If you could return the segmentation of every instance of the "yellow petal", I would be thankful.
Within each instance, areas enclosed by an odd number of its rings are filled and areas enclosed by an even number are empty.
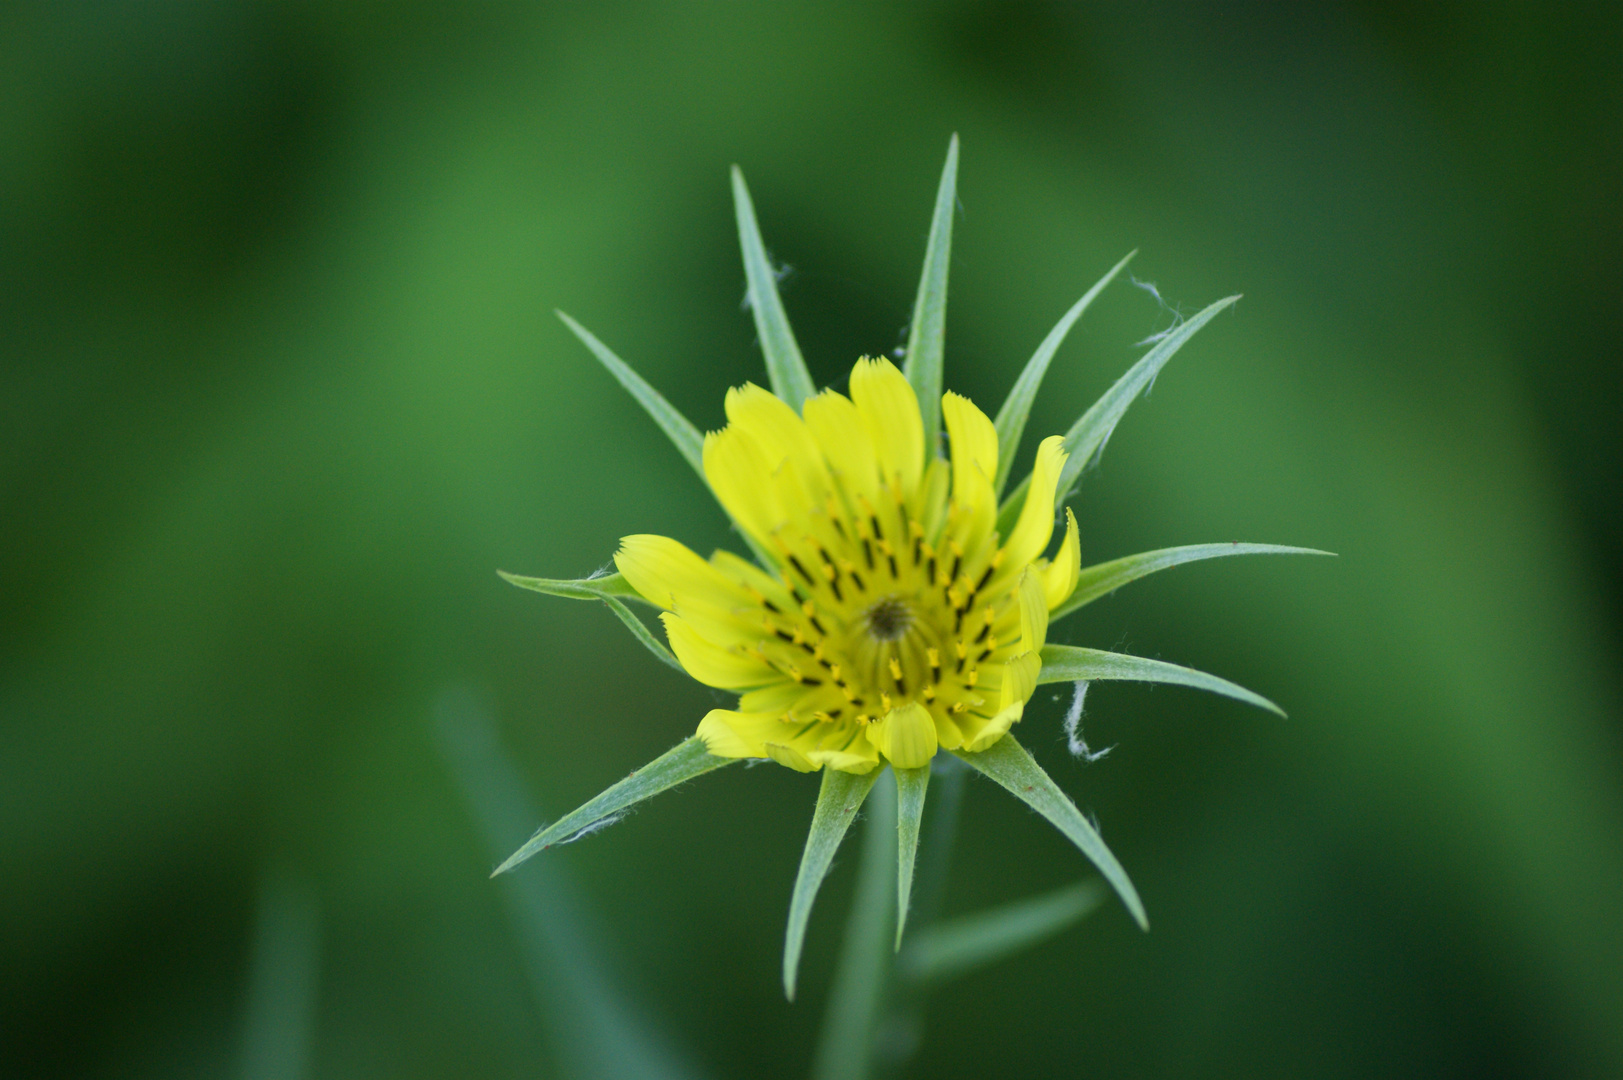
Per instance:
[[[827,462],[850,498],[861,496],[876,502],[879,482],[878,461],[862,415],[848,398],[832,390],[827,390],[807,400],[804,406],[805,423]]]
[[[667,610],[675,610],[685,602],[731,605],[748,601],[747,594],[689,548],[674,539],[652,534],[639,534],[623,537],[615,559],[616,567],[637,592],[650,602]]]
[[[676,612],[707,640],[725,646],[758,640],[762,628],[758,619],[747,617],[750,612],[760,612],[752,596],[678,541],[657,535],[642,534],[624,537],[614,559],[619,570],[638,593],[662,608]]]
[[[1001,739],[1021,717],[1023,705],[1017,704],[1001,711],[982,725],[973,736],[966,739],[963,749],[968,752],[978,753],[987,749]]]
[[[964,750],[971,752],[979,752],[988,748],[1002,738],[1014,724],[1022,718],[1024,706],[1035,690],[1037,676],[1041,666],[1040,658],[1034,653],[1024,653],[1013,658],[1003,665],[999,697],[1000,704],[997,712],[989,718],[982,718],[973,713],[963,714],[958,718],[964,733]]]
[[[923,471],[926,453],[923,443],[923,425],[916,395],[904,376],[888,360],[863,358],[854,366],[851,376],[851,397],[867,429],[886,482],[899,479],[903,498],[909,498],[916,490]]]
[[[983,539],[991,533],[997,510],[993,479],[996,474],[998,456],[996,431],[991,421],[968,399],[950,392],[943,396],[943,414],[951,441],[952,467],[952,501],[958,511],[952,533],[967,551],[977,551]]]
[[[998,468],[998,444],[996,430],[991,420],[968,399],[950,391],[943,395],[942,412],[950,436],[953,477],[953,500],[961,505],[967,505],[982,495],[979,480],[984,479],[989,490]]]
[[[826,499],[829,480],[822,453],[803,420],[791,407],[771,393],[755,385],[747,384],[727,391],[725,409],[732,426],[746,433],[764,453],[767,471],[781,478],[786,468],[805,490],[804,506],[821,508]]]
[[[718,500],[738,525],[764,544],[768,544],[771,534],[787,520],[778,496],[778,486],[766,468],[764,455],[748,436],[736,427],[706,434],[702,454],[705,474]]]
[[[765,743],[764,748],[767,756],[778,763],[800,772],[816,772],[822,767],[820,763],[813,761],[793,745],[785,743]]]
[[[802,684],[793,682],[785,676],[782,681],[742,694],[738,709],[743,712],[763,712],[779,717],[797,709],[804,699],[815,696],[815,691],[810,691]]]
[[[789,591],[780,580],[767,573],[754,564],[724,549],[718,549],[712,553],[710,562],[723,576],[749,589],[753,589],[777,605],[781,611],[786,611],[797,605]]]
[[[1079,534],[1074,514],[1068,507],[1065,512],[1067,523],[1066,534],[1061,546],[1053,561],[1043,572],[1045,598],[1049,611],[1056,608],[1071,596],[1079,579],[1080,563]]]
[[[1018,588],[1018,595],[1022,650],[1034,654],[1045,644],[1049,610],[1042,575],[1034,568],[1028,566],[1022,574]]]
[[[938,740],[935,722],[926,709],[918,703],[908,703],[892,709],[882,718],[867,728],[867,737],[897,768],[917,768],[929,763],[936,753]]]
[[[825,725],[826,730],[820,740],[818,748],[805,751],[805,757],[815,764],[854,774],[868,773],[880,763],[877,749],[858,731],[852,731],[853,724],[844,728]]]
[[[1035,652],[1025,652],[1010,659],[1005,664],[1000,696],[1000,712],[1029,701],[1036,688],[1041,666],[1040,656]]]
[[[763,758],[768,756],[764,745],[768,739],[779,740],[787,738],[794,730],[772,713],[749,713],[718,709],[708,712],[698,726],[697,735],[704,741],[707,751],[716,756],[730,758]]]
[[[738,690],[761,686],[784,679],[781,673],[753,656],[714,644],[701,636],[686,620],[670,611],[661,615],[672,650],[685,670],[701,683],[717,688]]]
[[[1041,442],[1022,512],[1004,548],[1006,564],[1011,567],[1025,565],[1040,556],[1051,538],[1054,521],[1055,490],[1061,470],[1068,455],[1063,449],[1063,438],[1052,436]]]

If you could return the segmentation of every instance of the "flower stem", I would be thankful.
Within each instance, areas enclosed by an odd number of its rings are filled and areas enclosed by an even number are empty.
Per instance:
[[[894,954],[893,945],[897,847],[896,827],[897,791],[894,776],[887,770],[868,798],[863,844],[855,891],[811,1075],[817,1080],[861,1080],[871,1075],[878,1022],[887,999]]]

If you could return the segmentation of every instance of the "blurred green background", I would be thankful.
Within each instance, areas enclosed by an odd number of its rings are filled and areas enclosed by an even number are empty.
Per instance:
[[[519,593],[494,573],[589,574],[628,532],[666,532],[702,550],[730,542],[722,517],[682,460],[550,313],[562,307],[594,330],[702,427],[719,427],[724,387],[764,375],[743,295],[726,168],[744,167],[805,354],[820,384],[902,341],[948,135],[964,140],[947,335],[947,382],[991,410],[1058,315],[1122,254],[1184,314],[1234,291],[1246,299],[1195,337],[1127,418],[1076,500],[1086,562],[1174,544],[1239,539],[1328,547],[1340,560],[1221,560],[1143,581],[1058,625],[1052,639],[1161,657],[1233,678],[1283,703],[1290,721],[1175,687],[1096,686],[1084,731],[1113,754],[1090,766],[1066,755],[1055,696],[1043,691],[1019,734],[1100,826],[1144,895],[1155,929],[1142,936],[1118,906],[935,997],[912,1076],[1623,1076],[1623,728],[1618,715],[1623,506],[1618,499],[1623,8],[1363,2],[1319,7],[679,5],[457,6],[10,4],[0,14],[0,1068],[16,1077],[217,1076],[250,1072],[258,1023],[314,1077],[569,1077],[584,949],[699,1076],[801,1076],[818,1026],[855,857],[844,856],[814,916],[799,1004],[777,990],[778,946],[816,781],[778,768],[730,769],[657,800],[623,825],[525,868],[591,916],[529,961],[489,869],[495,861],[435,730],[446,709],[489,716],[539,815],[557,815],[681,739],[720,697],[657,665],[601,607]],[[971,783],[947,908],[966,912],[1087,876],[1061,836],[989,785]],[[1018,468],[1128,366],[1172,315],[1124,280],[1090,310],[1050,372]]]

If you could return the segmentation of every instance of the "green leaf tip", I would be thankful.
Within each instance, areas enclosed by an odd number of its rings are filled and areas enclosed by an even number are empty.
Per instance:
[[[638,641],[663,663],[680,672],[687,673],[669,648],[655,637],[646,625],[631,612],[622,601],[622,596],[647,603],[618,572],[598,577],[574,580],[560,580],[524,577],[497,570],[498,575],[515,586],[547,594],[578,599],[601,600],[631,632]]]
[[[959,140],[956,132],[951,138],[946,160],[939,184],[920,282],[910,323],[903,370],[917,397],[923,420],[926,457],[933,460],[937,456],[941,421],[942,376],[946,301],[959,154]]]
[[[1050,613],[1050,623],[1096,600],[1135,580],[1153,573],[1189,562],[1245,554],[1291,554],[1327,556],[1334,557],[1334,553],[1316,549],[1278,545],[1231,542],[1176,547],[1145,552],[1083,568],[1071,596]]]
[[[783,984],[787,1000],[794,1001],[799,962],[812,905],[842,840],[883,769],[875,768],[864,774],[852,774],[825,767],[812,821],[792,894],[783,957]]]
[[[1056,487],[1056,504],[1064,501],[1075,487],[1083,469],[1099,456],[1117,424],[1135,399],[1149,388],[1160,371],[1178,350],[1213,317],[1242,298],[1237,294],[1215,302],[1166,334],[1079,418],[1064,437],[1064,448],[1068,455]],[[1029,475],[1005,499],[999,511],[998,530],[1007,535],[1021,512],[1030,480]]]
[[[1268,710],[1283,718],[1287,716],[1279,706],[1264,697],[1226,680],[1202,672],[1157,660],[1073,646],[1045,645],[1041,651],[1042,667],[1036,680],[1039,685],[1057,682],[1101,681],[1137,681],[1181,685],[1216,693]]]
[[[702,461],[703,438],[698,429],[660,394],[596,337],[566,313],[555,309],[555,313],[649,414],[697,473],[702,481],[706,480]]]
[[[994,493],[1001,495],[1014,461],[1029,415],[1042,381],[1055,354],[1073,326],[1096,298],[1119,274],[1137,254],[1136,248],[1120,260],[1071,307],[1045,338],[1018,377],[994,420],[994,424],[998,437],[998,469],[994,484]]]
[[[731,171],[737,225],[748,290],[747,295],[773,392],[799,413],[805,400],[814,395],[816,391],[789,323],[777,289],[777,276],[767,256],[749,193],[741,170],[735,163]]]
[[[940,982],[1009,957],[1064,930],[1096,910],[1108,894],[1102,882],[1095,878],[1000,906],[991,910],[940,922],[922,929],[904,950],[898,963],[898,976],[916,985]]]
[[[493,878],[514,868],[542,850],[577,839],[618,819],[629,807],[691,779],[733,763],[736,759],[716,757],[707,753],[702,739],[692,736],[655,760],[604,791],[561,819],[541,829],[491,874]]]
[[[1113,888],[1140,927],[1147,932],[1149,924],[1142,902],[1126,873],[1097,832],[1075,805],[1012,735],[1006,735],[988,749],[977,753],[953,751],[960,759],[999,784],[1057,827],[1096,867]]]
[[[894,768],[898,792],[897,837],[898,844],[897,867],[897,912],[895,938],[895,950],[900,951],[909,906],[919,839],[920,826],[930,774],[930,765],[912,769]]]

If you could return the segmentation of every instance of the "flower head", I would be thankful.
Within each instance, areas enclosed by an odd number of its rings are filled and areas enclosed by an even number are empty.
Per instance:
[[[1043,440],[1019,518],[1006,539],[997,530],[998,439],[992,421],[968,399],[949,392],[942,399],[951,463],[926,453],[918,399],[906,378],[885,359],[861,359],[850,374],[850,398],[829,389],[806,400],[803,417],[769,391],[747,384],[726,395],[727,427],[704,438],[703,470],[720,503],[771,562],[764,568],[723,550],[706,561],[675,540],[649,535],[626,537],[614,561],[640,595],[658,606],[671,647],[684,669],[704,684],[743,693],[737,710],[713,710],[699,723],[698,734],[711,754],[725,758],[766,757],[800,771],[868,772],[884,759],[903,769],[925,766],[939,749],[983,751],[1010,730],[1035,689],[1050,611],[1071,596],[1080,568],[1074,516],[1055,560],[1043,560],[1055,523],[1054,495],[1066,456],[1060,436]]]
[[[675,540],[659,535],[625,536],[614,559],[619,573],[572,581],[506,576],[517,585],[546,593],[603,601],[656,657],[711,686],[740,693],[738,708],[708,712],[691,738],[531,837],[496,873],[610,820],[641,800],[741,758],[770,758],[800,772],[823,770],[822,786],[791,903],[784,957],[784,989],[791,996],[811,902],[851,819],[888,762],[898,787],[897,940],[901,940],[930,764],[943,749],[1000,785],[1057,826],[1093,862],[1142,926],[1148,923],[1134,886],[1091,824],[1010,733],[1040,683],[1125,679],[1192,685],[1278,711],[1268,700],[1225,680],[1164,662],[1046,642],[1050,622],[1148,573],[1199,559],[1251,553],[1307,553],[1308,549],[1233,543],[1167,548],[1080,568],[1077,522],[1068,508],[1058,550],[1047,558],[1060,507],[1127,409],[1184,343],[1238,297],[1217,301],[1167,333],[1061,436],[1042,440],[1029,476],[1005,497],[1010,463],[1044,373],[1070,328],[1132,256],[1122,259],[1069,310],[1032,356],[993,421],[965,397],[940,392],[948,254],[955,201],[957,142],[954,138],[942,177],[902,371],[885,360],[859,360],[849,376],[850,395],[816,390],[787,323],[741,173],[732,180],[750,301],[772,391],[748,384],[727,392],[725,429],[704,436],[597,338],[564,314],[562,319],[657,422],[711,489],[755,555],[754,562],[722,550],[705,559]],[[669,649],[624,605],[628,598],[659,607]],[[950,454],[937,453],[943,419]]]

